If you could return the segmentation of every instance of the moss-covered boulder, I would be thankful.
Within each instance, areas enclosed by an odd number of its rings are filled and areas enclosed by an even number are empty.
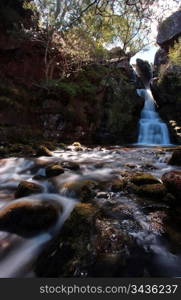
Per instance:
[[[0,212],[0,230],[18,234],[19,235],[27,237],[32,236],[41,232],[46,231],[55,224],[62,210],[61,206],[59,204],[52,201],[43,201],[31,198],[31,200],[18,200],[14,201],[3,208]]]
[[[37,154],[38,158],[40,156],[52,156],[52,152],[46,147],[42,145],[43,146],[39,146],[37,150]]]
[[[146,184],[155,184],[160,183],[160,180],[156,177],[151,174],[147,173],[137,173],[137,174],[132,176],[130,180],[133,183],[138,186],[140,186]]]
[[[113,179],[111,182],[111,190],[114,192],[119,192],[123,190],[125,186],[125,181],[122,179]]]
[[[99,213],[98,208],[90,203],[78,203],[64,224],[60,232],[59,236],[56,237],[45,250],[42,251],[39,256],[35,265],[35,272],[38,277],[47,277],[70,276],[75,276],[75,272],[79,265],[83,265],[89,261],[91,262],[93,255],[94,248],[92,250],[90,245],[91,239],[91,234],[93,230],[95,217]]]
[[[142,197],[148,197],[153,199],[158,199],[162,198],[166,195],[167,191],[165,186],[164,184],[160,184],[156,183],[157,184],[146,184],[139,186],[138,186],[134,184],[131,186],[133,191],[137,194],[141,196]]]
[[[70,181],[65,183],[62,187],[63,189],[68,191],[72,196],[77,198],[81,201],[85,202],[92,201],[96,194],[96,189],[98,185],[98,184],[96,181],[92,180],[78,180],[76,181]]]
[[[33,182],[23,181],[21,182],[20,182],[15,193],[15,198],[19,198],[27,196],[33,194],[37,194],[42,192],[43,190],[42,186],[40,186],[40,185]]]
[[[53,164],[55,165],[51,165],[47,167],[46,166],[45,173],[47,177],[52,177],[57,176],[64,173],[64,171],[63,167],[57,164]]]
[[[40,254],[35,266],[35,272],[38,277],[47,277],[74,276],[79,277],[86,276],[102,276],[100,277],[115,275],[126,263],[126,259],[129,254],[128,247],[132,247],[133,243],[133,239],[120,229],[120,222],[104,217],[97,206],[90,203],[79,203],[74,209],[70,216],[65,223],[58,237]]]
[[[181,171],[177,170],[173,171],[171,171],[167,172],[161,176],[163,177],[161,178],[163,182],[166,186],[169,192],[175,196],[179,200],[181,196]]]

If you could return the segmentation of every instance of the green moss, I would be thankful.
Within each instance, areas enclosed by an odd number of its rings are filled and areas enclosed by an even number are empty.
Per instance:
[[[137,186],[133,184],[132,187],[132,188],[134,192],[142,197],[151,197],[154,201],[155,197],[156,199],[163,198],[166,194],[166,187],[162,184],[160,184],[156,183],[158,184],[145,184],[141,186]]]
[[[158,183],[160,182],[158,178],[157,178],[151,174],[147,173],[141,173],[138,175],[136,175],[131,178],[131,183],[132,181],[135,185],[140,186],[146,184],[153,184]]]

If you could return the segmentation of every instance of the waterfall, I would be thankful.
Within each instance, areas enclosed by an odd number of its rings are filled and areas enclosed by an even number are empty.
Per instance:
[[[155,106],[155,101],[152,94],[150,87],[145,88],[147,89],[138,89],[137,91],[138,95],[144,98],[145,99],[145,103],[141,113],[141,117],[139,123],[139,132],[137,144],[142,145],[170,145],[170,141],[168,129],[166,124],[160,119],[159,115],[156,111]]]

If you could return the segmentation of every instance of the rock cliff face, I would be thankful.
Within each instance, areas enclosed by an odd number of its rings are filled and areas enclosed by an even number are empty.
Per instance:
[[[174,143],[181,143],[181,119],[180,115],[181,107],[181,66],[177,63],[172,62],[169,56],[169,51],[177,41],[178,44],[181,33],[181,11],[177,11],[164,21],[159,27],[158,31],[157,42],[161,48],[157,51],[154,62],[155,76],[157,76],[157,80],[154,81],[153,88],[153,93],[156,99],[159,106],[158,109],[161,116],[169,125],[173,144]]]
[[[3,0],[0,4],[0,17],[7,22],[0,26],[0,137],[1,143],[22,142],[26,143],[31,139],[52,139],[64,142],[70,142],[78,140],[84,143],[134,143],[137,139],[137,126],[143,103],[141,98],[137,96],[135,77],[131,68],[127,57],[122,57],[122,59],[110,61],[104,64],[90,65],[86,67],[78,74],[73,75],[67,79],[60,80],[58,69],[54,68],[52,75],[52,80],[45,81],[45,43],[43,37],[38,38],[38,31],[36,38],[32,35],[23,35],[21,31],[21,27],[27,28],[31,27],[31,12],[23,9],[23,1]],[[47,54],[51,57],[55,57],[55,65],[61,67],[62,55],[59,51],[52,50]],[[12,11],[16,18],[7,19],[6,11]]]
[[[37,65],[27,63],[27,68],[31,68],[34,73],[26,72],[22,78],[16,75],[14,80],[4,69],[3,73],[7,75],[0,80],[0,88],[1,92],[0,99],[1,116],[0,125],[0,135],[1,141],[12,142],[22,142],[26,143],[33,138],[41,139],[55,140],[63,142],[71,142],[78,140],[85,144],[90,143],[114,144],[121,143],[134,143],[137,139],[137,126],[143,104],[143,100],[136,95],[136,86],[132,76],[132,72],[130,68],[110,64],[104,65],[91,65],[87,67],[74,77],[61,81],[54,79],[47,85],[37,80],[34,85],[31,85],[29,78],[32,74],[39,76],[41,70],[37,71]],[[16,60],[11,61],[17,71],[18,65]],[[25,83],[27,78],[28,85]],[[23,74],[19,71],[19,75]]]
[[[163,22],[160,25],[158,29],[157,42],[157,44],[163,48],[168,49],[173,43],[181,34],[181,10],[179,10],[174,13]]]

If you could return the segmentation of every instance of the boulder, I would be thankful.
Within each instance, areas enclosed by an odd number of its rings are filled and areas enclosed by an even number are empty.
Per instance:
[[[181,149],[179,149],[175,150],[172,154],[172,155],[170,159],[168,162],[168,164],[172,165],[176,165],[181,166]]]
[[[114,192],[119,192],[123,190],[125,185],[125,181],[122,179],[114,179],[113,181],[112,179],[111,186],[111,190]]]
[[[62,168],[63,167],[57,164],[54,165],[51,165],[46,168],[45,171],[47,177],[52,177],[57,176],[64,173],[64,169]]]
[[[91,249],[90,245],[91,241],[91,233],[93,229],[95,221],[94,222],[95,217],[98,213],[98,208],[90,203],[78,203],[75,207],[71,214],[64,224],[60,232],[59,236],[50,243],[40,254],[35,265],[35,272],[38,277],[48,277],[71,276],[75,276],[76,264],[80,265],[85,263],[85,256],[87,261],[91,261],[92,259],[94,249]]]
[[[154,200],[155,199],[162,198],[166,195],[167,191],[165,186],[163,185],[165,184],[161,184],[155,183],[157,184],[145,184],[140,186],[136,186],[134,183],[131,187],[133,191],[134,192],[142,197],[150,197]]]
[[[171,42],[179,36],[181,35],[181,10],[177,11],[167,18],[159,25],[158,30],[157,40],[157,44],[163,47],[166,45],[170,45]]]
[[[95,190],[98,185],[99,184],[95,181],[93,180],[80,180],[76,181],[71,181],[64,183],[64,185],[62,187],[63,189],[68,190],[68,191],[72,196],[77,198],[81,201],[86,202],[92,201],[96,195],[96,191]]]
[[[161,178],[163,182],[166,186],[169,192],[175,196],[179,198],[180,196],[181,198],[181,171],[170,171],[163,174],[162,178]]]
[[[38,234],[47,230],[57,222],[59,215],[62,210],[61,206],[58,203],[45,200],[38,200],[32,198],[27,200],[21,199],[23,200],[17,200],[7,205],[0,210],[0,230],[5,231],[12,233],[15,233],[21,236],[28,237]]]
[[[140,186],[146,184],[155,184],[160,183],[160,180],[156,177],[151,174],[147,173],[142,172],[144,173],[139,173],[135,175],[133,175],[131,179],[129,180],[133,183],[138,186]]]
[[[52,152],[46,147],[44,146],[39,146],[37,150],[37,156],[52,156]]]
[[[42,192],[43,190],[43,188],[38,184],[31,182],[26,181],[22,181],[18,186],[18,187],[15,193],[15,198],[19,198],[27,196],[33,194],[37,194]]]

